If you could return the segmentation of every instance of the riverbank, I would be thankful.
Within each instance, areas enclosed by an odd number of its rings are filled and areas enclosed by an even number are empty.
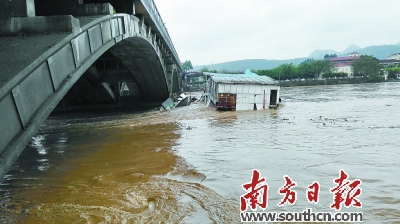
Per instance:
[[[280,86],[283,87],[304,86],[326,85],[350,84],[372,83],[384,82],[384,78],[383,77],[379,80],[372,80],[367,77],[362,77],[344,78],[338,77],[338,78],[310,79],[300,79],[284,80],[280,81]]]
[[[348,84],[357,84],[367,83],[390,82],[400,82],[400,79],[389,79],[385,81],[383,77],[379,80],[378,81],[374,80],[371,80],[367,77],[361,77],[345,78],[340,77],[336,78],[332,78],[316,79],[317,78],[309,79],[301,79],[283,80],[279,81],[281,87],[285,87],[306,86],[329,85]],[[184,92],[194,92],[203,91],[205,87],[204,84],[193,84],[195,85],[187,86],[183,87]]]

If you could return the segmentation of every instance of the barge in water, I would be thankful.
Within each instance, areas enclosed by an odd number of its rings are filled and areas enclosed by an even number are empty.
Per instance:
[[[210,94],[209,95],[211,102],[215,105],[218,110],[258,110],[278,107],[279,103],[279,95],[280,87],[279,82],[267,76],[260,76],[248,70],[246,70],[245,74],[226,74],[203,72],[206,76],[206,85],[205,92]]]

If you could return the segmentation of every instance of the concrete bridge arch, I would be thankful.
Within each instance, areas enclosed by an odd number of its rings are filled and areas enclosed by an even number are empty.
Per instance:
[[[139,18],[128,14],[107,15],[88,17],[77,19],[69,15],[56,17],[65,23],[70,24],[71,33],[63,34],[65,36],[15,75],[7,76],[5,81],[0,84],[0,126],[2,130],[0,134],[0,179],[4,176],[27,144],[49,115],[64,98],[73,86],[79,83],[80,78],[89,74],[89,80],[94,80],[101,89],[118,105],[117,95],[122,92],[123,88],[136,90],[142,102],[159,104],[173,92],[179,92],[180,87],[179,78],[181,73],[179,60],[176,56],[176,52],[171,52],[171,46],[164,44],[170,40],[165,41],[150,24],[146,25],[143,17]],[[110,54],[116,61],[116,67],[98,66]],[[3,29],[11,30],[15,28],[5,27],[3,23]]]

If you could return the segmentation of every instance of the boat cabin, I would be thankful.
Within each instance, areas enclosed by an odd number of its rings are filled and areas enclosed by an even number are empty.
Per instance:
[[[280,87],[279,82],[267,76],[260,76],[247,70],[246,70],[245,74],[226,74],[203,72],[206,76],[206,85],[205,92],[209,94],[211,102],[215,105],[218,110],[258,110],[276,107],[279,105],[279,93]]]

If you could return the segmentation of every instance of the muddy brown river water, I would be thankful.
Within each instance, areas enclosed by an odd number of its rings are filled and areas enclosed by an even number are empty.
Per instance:
[[[349,180],[361,179],[362,194],[358,198],[362,203],[362,208],[351,207],[340,210],[363,212],[364,223],[400,223],[400,83],[380,83],[374,84],[298,87],[281,89],[282,107],[276,110],[225,112],[218,112],[202,103],[198,103],[168,111],[142,112],[87,112],[51,115],[29,144],[0,185],[0,222],[5,223],[239,223],[239,198],[243,193],[242,184],[250,182],[252,169],[258,169],[269,185],[267,212],[300,211],[310,207],[315,211],[335,212],[330,207],[334,199],[330,189],[335,186],[332,180],[338,177],[340,168],[349,173]],[[293,205],[277,206],[283,196],[277,192],[284,184],[284,174],[298,183],[293,189],[298,193],[297,202]],[[321,188],[318,204],[310,204],[306,199],[306,187],[314,181],[319,181]]]

